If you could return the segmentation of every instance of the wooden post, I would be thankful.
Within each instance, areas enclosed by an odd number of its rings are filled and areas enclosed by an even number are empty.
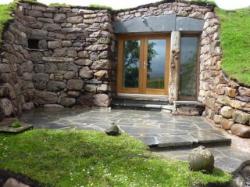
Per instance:
[[[180,38],[181,36],[179,31],[172,31],[171,36],[171,40],[170,59],[170,73],[169,92],[169,102],[172,103],[177,100],[178,100],[179,79],[179,73],[180,49]]]

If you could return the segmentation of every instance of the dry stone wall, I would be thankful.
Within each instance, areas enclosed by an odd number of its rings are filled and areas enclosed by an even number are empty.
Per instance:
[[[49,106],[60,106],[69,107],[77,104],[104,106],[109,106],[110,102],[110,89],[111,47],[113,36],[111,17],[109,10],[92,10],[84,8],[72,7],[49,7],[37,4],[20,3],[15,13],[15,19],[9,26],[4,35],[4,42],[1,66],[1,75],[4,79],[5,87],[11,85],[11,89],[18,91],[17,95],[20,95],[20,101],[18,102],[20,110],[25,109],[31,109],[34,105],[38,106],[42,105]],[[6,106],[10,101],[14,105],[13,98],[4,98],[0,101],[0,105]],[[5,115],[9,116],[15,112],[5,111]],[[13,93],[7,96],[12,97]],[[10,75],[11,78],[5,77]]]
[[[219,19],[214,13],[210,13],[205,16],[206,21],[204,25],[204,29],[201,36],[200,65],[200,84],[199,95],[198,100],[205,104],[206,108],[204,115],[211,119],[220,127],[226,130],[235,135],[245,138],[250,138],[250,87],[242,86],[236,82],[232,80],[228,79],[221,69],[222,57],[223,57],[222,50],[220,45],[219,24]]]

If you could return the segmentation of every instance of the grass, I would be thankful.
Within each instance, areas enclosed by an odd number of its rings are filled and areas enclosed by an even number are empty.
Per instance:
[[[187,163],[173,160],[164,160],[158,157],[152,155],[142,143],[127,135],[123,135],[116,137],[110,137],[101,132],[89,131],[79,131],[73,130],[69,131],[55,130],[33,130],[17,135],[10,135],[0,134],[0,168],[23,174],[28,176],[35,180],[42,182],[47,186],[58,186],[62,187],[73,186],[145,186],[158,186],[185,187],[195,183],[206,184],[211,182],[224,183],[231,179],[230,175],[217,169],[211,174],[204,174],[200,172],[191,172],[188,168]]]
[[[216,11],[219,16],[221,20],[221,40],[223,52],[223,56],[222,67],[225,72],[230,78],[238,80],[240,82],[250,86],[250,39],[249,41],[250,35],[250,8],[241,10],[233,11],[224,11],[217,8]]]
[[[0,4],[0,44],[1,46],[2,38],[2,34],[4,27],[4,26],[8,21],[12,19],[11,13],[13,9],[13,5],[11,4]]]
[[[112,10],[112,7],[104,5],[96,4],[90,4],[89,7],[99,9],[103,9]]]

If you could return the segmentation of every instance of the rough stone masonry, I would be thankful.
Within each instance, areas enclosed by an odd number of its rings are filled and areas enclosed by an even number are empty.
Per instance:
[[[227,78],[221,69],[222,51],[220,45],[219,20],[211,6],[187,2],[177,2],[168,0],[131,9],[115,11],[85,7],[50,7],[36,3],[20,2],[14,14],[14,19],[6,27],[3,36],[3,45],[1,49],[0,60],[0,101],[1,117],[6,117],[16,115],[26,110],[30,110],[35,106],[71,107],[77,104],[91,106],[99,106],[106,107],[110,105],[111,99],[115,92],[117,55],[116,51],[117,45],[113,27],[113,21],[127,21],[135,18],[175,14],[177,16],[204,20],[204,25],[201,33],[199,66],[199,85],[198,100],[207,106],[204,115],[211,119],[219,126],[238,136],[250,138],[250,88]],[[175,78],[170,80],[170,88],[175,91],[169,99],[178,100]],[[171,60],[171,67],[179,63],[177,58],[173,55],[176,60]],[[171,76],[176,77],[174,67]]]

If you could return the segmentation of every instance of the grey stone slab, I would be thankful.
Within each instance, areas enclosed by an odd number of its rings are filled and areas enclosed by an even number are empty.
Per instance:
[[[204,24],[204,20],[194,19],[196,18],[182,17],[177,17],[176,20],[176,30],[181,31],[197,31],[201,32],[203,29]]]
[[[175,30],[176,15],[174,14],[171,14],[167,15],[155,16],[143,17],[139,17],[135,18],[125,21],[118,21],[114,22],[113,27],[114,25],[114,32],[117,33],[129,33],[148,32],[169,32]]]
[[[187,147],[192,147],[193,143],[192,137],[190,135],[190,137],[174,136],[169,136],[167,137],[158,137],[157,140],[158,138],[158,143],[157,147],[162,148],[170,148]]]
[[[215,131],[210,131],[202,130],[204,131],[198,130],[200,131],[192,132],[191,135],[195,140],[197,140],[198,145],[199,144],[214,144],[216,143],[221,144],[225,143],[226,144],[230,144],[231,142],[232,141],[228,138],[227,138],[219,133],[218,133]]]

